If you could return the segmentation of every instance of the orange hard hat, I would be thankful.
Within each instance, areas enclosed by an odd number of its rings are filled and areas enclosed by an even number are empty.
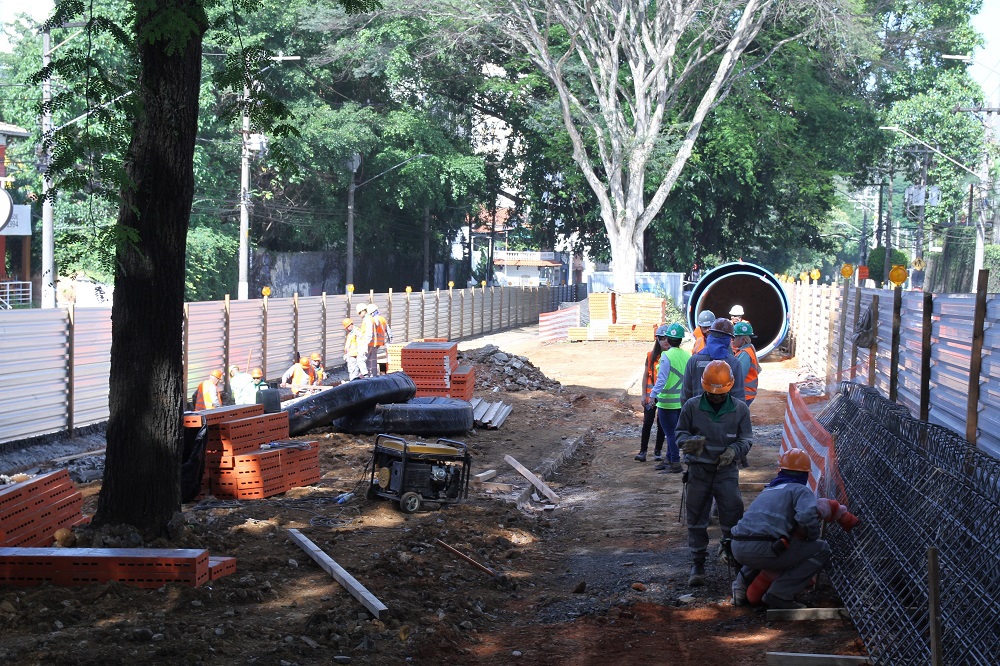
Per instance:
[[[304,367],[308,367],[310,363],[309,358],[305,356],[300,357],[300,365]]]
[[[260,379],[263,377],[263,373],[262,368],[258,367],[253,369],[251,375],[253,379]]]
[[[342,325],[344,329],[346,329],[352,326],[353,326],[353,320],[349,318],[346,318],[342,320]]]
[[[723,360],[713,360],[707,365],[702,376],[702,388],[707,392],[713,394],[724,394],[729,392],[732,388],[735,382],[734,376],[731,368],[727,362]]]
[[[779,468],[790,471],[807,472],[811,471],[811,462],[807,453],[801,449],[795,448],[791,448],[780,456],[778,464]]]
[[[218,369],[216,369],[210,372],[211,376],[221,380],[224,376],[222,371]]]
[[[310,359],[314,361],[318,361],[322,359],[319,353],[314,352],[310,355]]]

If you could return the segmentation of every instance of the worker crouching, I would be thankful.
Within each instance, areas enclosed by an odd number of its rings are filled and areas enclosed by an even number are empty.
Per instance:
[[[744,507],[739,487],[739,470],[734,461],[747,454],[752,446],[752,427],[748,408],[743,400],[733,398],[730,393],[735,382],[732,367],[724,360],[713,360],[705,368],[701,378],[703,393],[686,401],[682,407],[676,432],[678,444],[685,454],[688,470],[685,475],[687,503],[688,546],[693,560],[688,583],[692,586],[703,586],[709,540],[708,528],[713,498],[718,505],[720,525],[724,541],[730,538],[732,529],[743,516]]]
[[[732,549],[735,559],[743,565],[733,585],[733,604],[740,605],[747,603],[747,587],[766,571],[771,585],[761,598],[763,603],[773,609],[792,609],[805,607],[793,599],[830,560],[831,550],[827,542],[819,539],[822,521],[815,494],[807,485],[811,466],[808,455],[802,450],[793,448],[780,455],[778,475],[751,504],[743,517],[732,531]]]

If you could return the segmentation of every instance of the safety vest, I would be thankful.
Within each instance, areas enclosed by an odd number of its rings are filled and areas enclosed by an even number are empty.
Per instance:
[[[382,347],[386,345],[388,325],[386,318],[380,314],[374,317],[373,316],[374,334],[374,346]]]
[[[294,369],[292,374],[291,383],[297,385],[308,385],[314,383],[313,379],[315,376],[311,368],[304,368],[299,364],[297,364]]]
[[[696,326],[693,331],[694,341],[691,353],[693,355],[704,349],[706,342],[700,326]]]
[[[670,367],[668,376],[665,385],[656,398],[657,407],[663,409],[682,409],[681,394],[684,373],[690,354],[679,347],[671,347],[661,355],[660,363],[668,363]]]
[[[755,349],[751,343],[741,348],[736,354],[737,358],[744,353],[749,355],[751,363],[744,380],[745,396],[745,400],[748,404],[755,398],[758,385],[758,377],[761,367],[759,364]]]
[[[344,350],[345,356],[356,358],[358,355],[357,330],[352,328],[352,330],[347,333],[344,346]]]
[[[653,352],[647,352],[646,364],[645,367],[646,371],[644,377],[642,392],[642,396],[647,396],[655,384],[661,359],[662,352],[656,355],[655,361],[653,358]]]
[[[313,383],[318,385],[322,383],[325,377],[325,372],[322,366],[318,366],[314,361],[311,365],[311,369],[313,373]]]
[[[361,331],[358,338],[360,343],[366,347],[370,348],[375,346],[375,331],[374,318],[370,315],[366,314],[362,320]]]
[[[195,394],[194,409],[199,410],[211,409],[221,407],[221,403],[216,385],[209,379],[199,384]]]

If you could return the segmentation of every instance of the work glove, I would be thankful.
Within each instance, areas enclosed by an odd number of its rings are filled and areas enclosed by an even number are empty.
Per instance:
[[[737,455],[737,449],[733,446],[728,446],[719,457],[717,465],[720,467],[732,464]]]
[[[693,437],[686,440],[681,445],[684,453],[688,455],[697,457],[703,452],[706,441],[706,437]]]

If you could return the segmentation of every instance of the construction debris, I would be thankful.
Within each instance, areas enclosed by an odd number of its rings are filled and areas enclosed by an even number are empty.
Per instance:
[[[490,403],[485,401],[480,398],[473,398],[470,402],[473,407],[473,414],[474,424],[478,427],[490,429],[496,429],[500,427],[512,411],[512,407],[502,402]]]
[[[560,502],[560,497],[539,478],[510,455],[505,455],[504,460],[513,467],[528,480],[552,502],[556,504]]]
[[[557,389],[561,386],[559,382],[548,378],[524,356],[518,356],[506,353],[493,344],[478,349],[459,352],[458,359],[461,364],[475,364],[475,389],[482,391],[494,391],[502,390],[512,392],[526,390],[548,390]]]
[[[435,539],[435,543],[449,552],[478,569],[486,573],[495,577],[497,576],[496,572],[466,555],[449,545],[439,539]]]

